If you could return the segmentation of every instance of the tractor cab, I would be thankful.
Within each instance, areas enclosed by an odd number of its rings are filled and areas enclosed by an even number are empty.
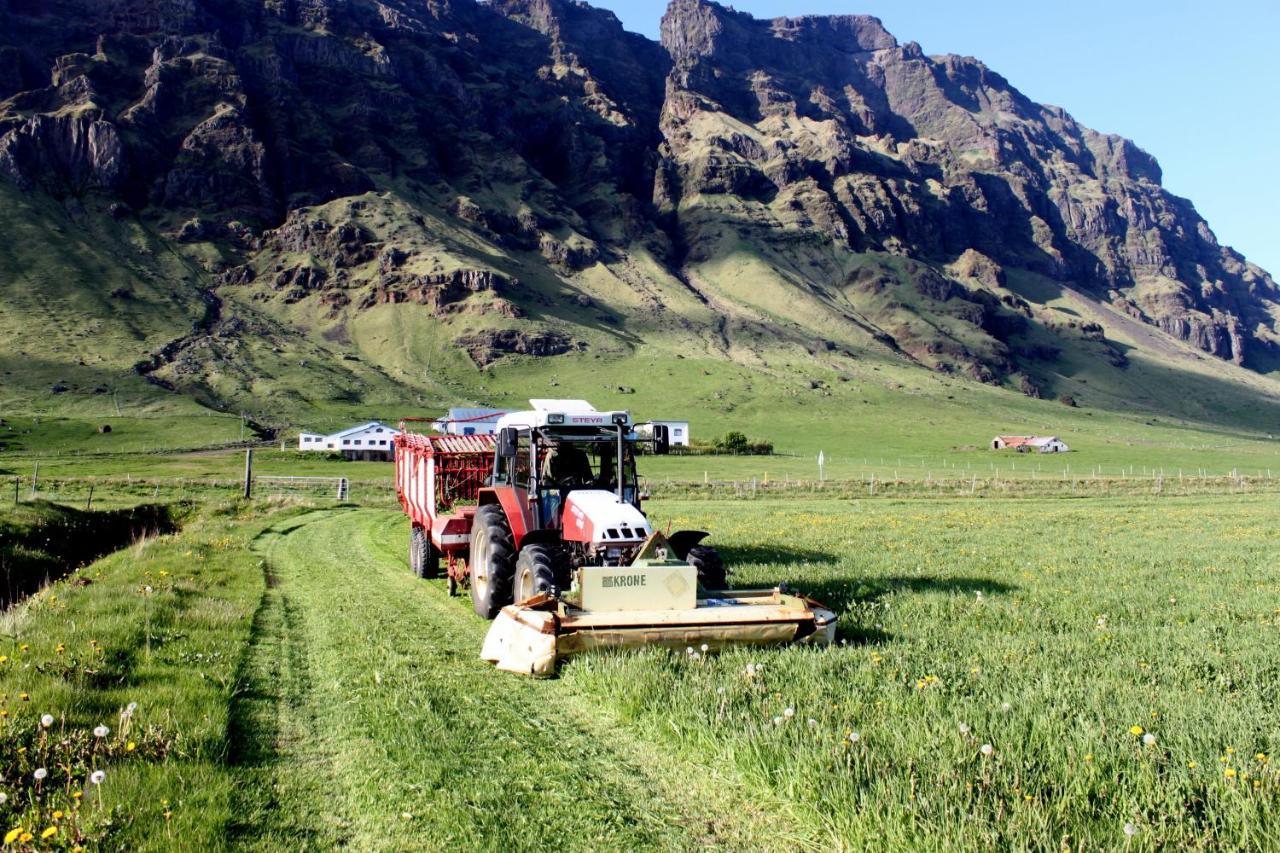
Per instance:
[[[653,530],[643,515],[635,459],[637,437],[626,411],[599,412],[582,400],[531,400],[534,410],[508,414],[499,420],[492,484],[494,490],[510,490],[527,522],[527,531],[558,531],[563,542],[578,551],[578,557],[589,564],[630,558]],[[662,434],[653,439],[655,453],[667,450]]]

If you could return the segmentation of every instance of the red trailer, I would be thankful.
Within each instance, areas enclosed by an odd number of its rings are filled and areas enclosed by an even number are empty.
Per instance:
[[[437,578],[440,573],[440,562],[444,559],[450,594],[456,593],[458,582],[466,578],[467,567],[465,558],[480,491],[494,469],[495,435],[436,435],[407,432],[402,421],[400,434],[396,436],[396,490],[403,509],[411,521],[409,561],[414,573],[420,578]]]

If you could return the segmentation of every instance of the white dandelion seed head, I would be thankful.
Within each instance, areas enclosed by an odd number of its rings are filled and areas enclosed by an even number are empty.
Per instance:
[[[686,650],[686,654],[692,656],[695,652],[694,648],[692,646],[688,646]]]
[[[89,779],[90,783],[97,785],[101,785],[105,778],[105,772],[101,770],[95,770],[90,774]]]
[[[795,717],[795,709],[792,707],[787,707],[783,713],[784,717],[789,719]]]
[[[992,744],[988,743],[984,743],[980,748],[981,754],[985,756],[989,756],[993,754],[994,748]]]
[[[54,722],[54,717],[50,714],[44,714],[40,719],[40,723],[43,728],[48,728],[52,726]]]
[[[1136,835],[1137,831],[1137,827],[1131,822],[1126,822],[1124,825],[1123,830],[1126,836],[1132,836]]]
[[[43,781],[48,775],[48,770],[43,767],[39,767],[33,773],[33,778],[37,781]]]
[[[689,656],[691,660],[699,660],[701,657],[700,653],[695,651]]]
[[[724,695],[726,692],[726,688],[723,686],[721,686],[717,688],[717,694],[720,695]]]
[[[104,738],[109,734],[110,730],[106,725],[100,725],[95,727],[93,731],[94,736],[98,738]]]
[[[965,723],[959,723],[959,731],[962,735],[966,735],[970,733],[970,726]]]
[[[1147,732],[1149,733],[1144,734],[1142,738],[1143,743],[1148,746],[1151,746],[1155,744],[1157,739],[1153,733]]]
[[[816,727],[819,725],[818,720],[810,717],[807,721],[808,726],[812,728],[812,727]]]
[[[705,654],[709,651],[709,645],[705,643],[700,646],[700,651]]]
[[[1000,707],[1001,711],[1006,713],[1010,711],[1012,707],[1010,703],[1004,702]]]
[[[8,797],[7,793],[0,792],[0,805],[6,804]]]
[[[848,734],[848,740],[852,743],[856,743],[860,741],[861,737],[860,733],[857,731],[853,731]]]
[[[784,718],[781,716],[775,716],[773,719],[773,724],[776,726],[780,725],[784,722]]]
[[[130,714],[134,713],[137,709],[138,706],[136,702],[130,702],[126,707],[126,711]]]

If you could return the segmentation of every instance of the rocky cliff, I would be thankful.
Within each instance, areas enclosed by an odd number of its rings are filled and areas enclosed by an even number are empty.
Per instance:
[[[1163,190],[1158,163],[1130,141],[1083,128],[1060,108],[1035,104],[976,59],[927,55],[865,16],[756,19],[705,0],[673,0],[661,22],[661,44],[626,32],[612,14],[573,0],[49,0],[0,0],[0,175],[26,192],[46,195],[159,232],[206,271],[208,295],[286,324],[325,325],[338,340],[362,312],[390,304],[424,312],[479,366],[510,353],[540,356],[599,347],[634,347],[649,328],[674,330],[729,358],[752,360],[779,346],[852,358],[871,350],[1039,394],[1065,334],[1120,371],[1128,359],[1103,328],[1073,321],[1058,303],[1066,293],[1224,360],[1267,371],[1280,355],[1280,292],[1271,276],[1219,242],[1191,204]]]

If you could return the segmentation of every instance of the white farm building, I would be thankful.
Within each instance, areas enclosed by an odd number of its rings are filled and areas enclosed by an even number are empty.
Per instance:
[[[997,450],[1011,449],[1020,452],[1034,452],[1045,453],[1068,452],[1070,449],[1067,444],[1055,436],[1020,436],[1004,435],[993,438],[990,449]]]
[[[399,431],[380,422],[372,421],[328,435],[309,432],[300,432],[298,449],[302,451],[339,452],[349,459],[365,461],[388,461],[394,458],[394,438]]]
[[[671,446],[689,447],[690,440],[689,422],[684,420],[653,420],[646,423],[636,425],[636,434],[643,439],[652,437],[651,425],[665,425],[668,429],[669,442]]]

